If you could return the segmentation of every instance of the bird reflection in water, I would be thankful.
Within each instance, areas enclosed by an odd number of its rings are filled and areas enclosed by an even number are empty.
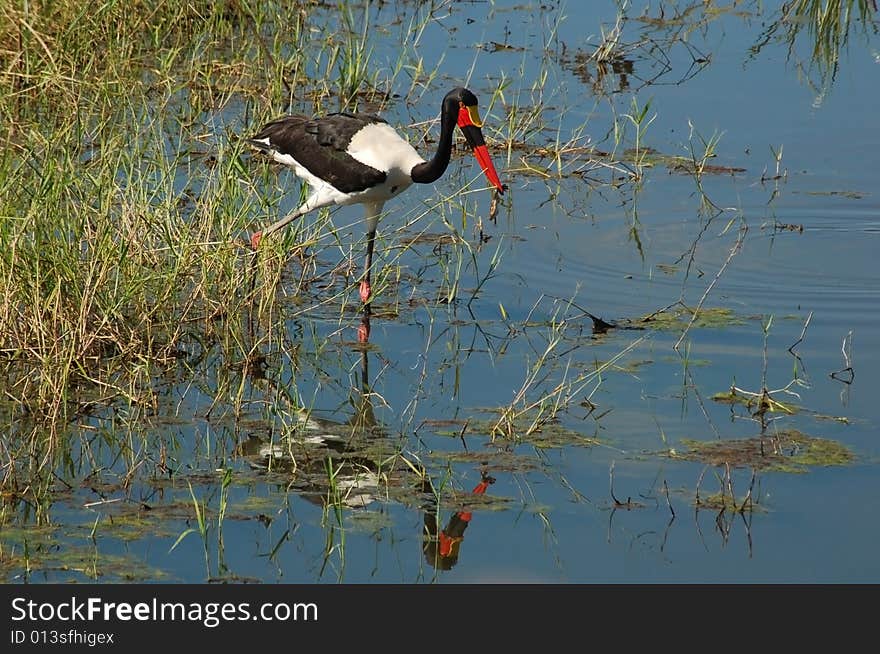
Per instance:
[[[365,509],[376,502],[385,502],[396,497],[424,508],[423,554],[428,564],[438,570],[449,570],[457,564],[465,532],[472,521],[472,511],[465,509],[456,511],[441,530],[437,497],[429,475],[410,464],[389,466],[400,453],[398,445],[391,439],[375,415],[369,381],[368,349],[361,351],[360,388],[354,388],[351,395],[352,414],[346,421],[336,421],[316,416],[313,412],[298,409],[290,439],[267,441],[252,434],[238,449],[252,468],[270,473],[292,476],[283,484],[286,491],[292,490],[308,502],[324,507],[334,506],[357,510]],[[482,496],[495,481],[484,469],[472,495]]]
[[[335,504],[352,508],[364,508],[385,492],[379,488],[389,483],[404,483],[405,473],[400,470],[381,469],[380,463],[389,459],[396,451],[375,416],[368,381],[368,353],[365,349],[361,354],[361,388],[352,390],[350,401],[354,411],[347,421],[339,421],[321,417],[306,409],[292,409],[296,423],[285,438],[267,441],[253,434],[239,446],[240,452],[252,468],[294,476],[288,488],[297,492],[305,499],[319,505]]]
[[[423,544],[423,550],[426,562],[437,570],[447,571],[452,569],[458,562],[461,544],[464,539],[464,535],[472,519],[472,512],[463,510],[453,514],[444,529],[440,530],[436,511],[427,511],[424,515],[424,522],[425,530]],[[491,484],[495,483],[495,479],[483,472],[480,483],[471,491],[475,495],[483,495]]]

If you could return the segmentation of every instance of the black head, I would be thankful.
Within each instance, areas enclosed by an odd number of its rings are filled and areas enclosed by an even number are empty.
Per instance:
[[[479,115],[476,96],[466,88],[458,87],[449,92],[444,99],[443,110],[443,121],[451,120],[454,115],[457,124],[474,153],[486,177],[499,192],[503,193],[505,189],[498,176],[488,151],[481,129],[483,122]]]
[[[448,92],[443,100],[441,112],[441,136],[437,154],[431,161],[414,166],[411,172],[412,180],[419,183],[429,183],[437,180],[445,170],[449,162],[452,145],[452,130],[457,125],[465,137],[487,178],[501,194],[506,189],[501,183],[490,157],[481,129],[483,124],[477,108],[478,100],[474,93],[463,87],[457,87]]]
[[[478,100],[475,94],[466,88],[462,87],[457,87],[452,90],[444,97],[443,104],[446,107],[455,107],[456,109],[463,104],[465,107],[474,107],[478,105]]]

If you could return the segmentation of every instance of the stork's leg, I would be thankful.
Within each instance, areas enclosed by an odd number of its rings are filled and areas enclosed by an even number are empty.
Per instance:
[[[364,277],[360,285],[359,292],[361,299],[364,304],[364,311],[368,316],[370,311],[370,305],[368,301],[372,293],[371,282],[371,274],[372,262],[376,230],[374,229],[367,233],[367,247],[364,272]]]
[[[364,272],[359,289],[359,294],[363,304],[363,315],[358,330],[358,342],[368,343],[370,332],[371,301],[372,294],[371,277],[373,256],[377,227],[384,203],[371,203],[365,205],[366,213],[367,243]]]
[[[364,277],[360,284],[359,292],[363,305],[363,313],[361,322],[358,328],[358,342],[363,343],[368,343],[370,334],[370,326],[371,306],[369,301],[372,291],[370,280],[371,276],[372,257],[375,237],[375,230],[371,230],[367,236],[367,252],[366,256]]]
[[[280,220],[262,230],[253,233],[250,240],[253,249],[256,251],[262,238],[282,229],[292,222],[307,213],[311,211],[336,204],[336,198],[330,195],[319,192],[314,192],[296,209]]]
[[[359,293],[363,303],[363,315],[358,330],[358,340],[361,344],[369,342],[371,306],[369,301],[372,291],[370,283],[370,277],[372,261],[372,257],[375,235],[375,229],[368,233],[367,251],[364,277],[360,284]]]
[[[367,251],[364,277],[360,284],[359,293],[363,303],[363,313],[360,324],[358,327],[358,342],[365,343],[369,342],[371,307],[369,301],[372,291],[370,283],[370,275],[372,260],[372,254],[375,235],[375,229],[368,233]]]
[[[370,301],[372,293],[371,280],[372,262],[377,228],[380,216],[382,212],[383,203],[371,203],[365,205],[366,215],[367,239],[367,248],[365,260],[364,276],[360,284],[359,292],[361,300],[364,304],[364,315],[370,315]]]

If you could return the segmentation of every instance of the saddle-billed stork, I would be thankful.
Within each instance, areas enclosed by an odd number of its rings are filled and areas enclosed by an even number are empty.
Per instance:
[[[504,190],[487,149],[481,130],[482,124],[477,107],[477,98],[469,89],[458,87],[444,97],[441,108],[439,141],[433,158],[427,161],[381,117],[367,114],[337,113],[317,118],[300,115],[289,115],[269,122],[247,142],[279,162],[292,167],[296,175],[310,186],[310,194],[300,206],[282,219],[251,235],[251,246],[256,251],[262,238],[284,228],[294,220],[311,211],[333,205],[364,204],[366,213],[367,247],[364,275],[359,288],[360,297],[365,306],[365,314],[369,315],[369,300],[372,293],[370,278],[376,230],[385,202],[401,193],[413,183],[432,183],[442,176],[450,163],[454,126],[458,125],[488,179],[501,194]]]

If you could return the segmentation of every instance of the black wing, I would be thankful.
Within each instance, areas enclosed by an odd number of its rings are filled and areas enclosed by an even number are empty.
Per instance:
[[[326,181],[343,193],[362,191],[385,181],[386,173],[359,162],[346,152],[353,135],[367,125],[385,121],[376,116],[339,113],[315,119],[300,115],[285,116],[268,123],[247,142],[265,152],[273,151],[290,156],[317,177]],[[260,140],[269,140],[269,147]]]

